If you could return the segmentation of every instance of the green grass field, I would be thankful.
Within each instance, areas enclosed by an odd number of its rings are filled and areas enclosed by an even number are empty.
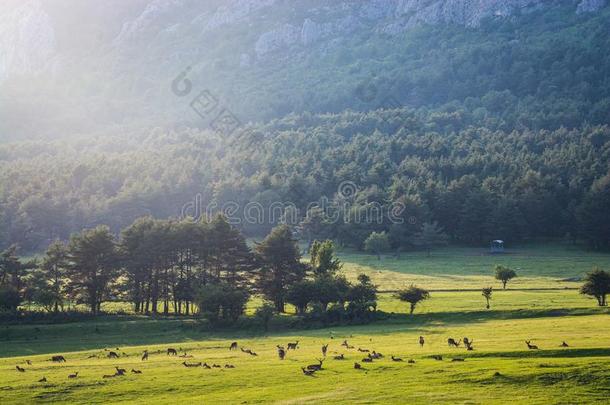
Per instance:
[[[362,270],[370,272],[383,290],[413,282],[434,290],[431,299],[421,304],[413,316],[407,315],[407,306],[388,293],[380,294],[379,309],[393,314],[387,319],[369,325],[336,327],[312,330],[275,330],[266,335],[259,329],[207,332],[198,321],[190,319],[156,319],[132,316],[107,316],[95,321],[52,325],[3,325],[0,330],[0,403],[66,402],[85,403],[220,403],[306,403],[505,403],[549,404],[560,403],[610,403],[610,311],[572,289],[556,280],[579,277],[595,265],[608,269],[610,256],[565,251],[557,248],[547,248],[537,256],[529,251],[503,258],[467,254],[470,250],[453,249],[439,252],[429,259],[423,255],[405,255],[399,260],[386,258],[379,262],[373,257],[344,252],[345,272],[351,276]],[[476,289],[488,284],[500,287],[488,276],[495,262],[521,268],[520,277],[505,291],[495,290],[491,310],[484,309],[484,299]],[[186,361],[235,365],[234,369],[187,368],[180,364],[186,359],[167,356],[164,352],[170,346],[193,355]],[[339,345],[345,338],[353,346],[382,352],[386,358],[363,364],[366,370],[354,370],[354,362],[360,362],[365,354]],[[300,368],[322,357],[320,347],[327,342],[331,345],[323,370],[310,377],[303,375]],[[447,347],[447,337],[474,339],[474,351]],[[285,361],[278,360],[276,346],[299,340],[299,350],[290,351]],[[140,369],[142,374],[104,379],[102,375],[114,373],[116,367]],[[256,357],[227,349],[233,340],[257,353]],[[115,360],[106,359],[104,348],[118,348],[127,355]],[[49,362],[52,354],[63,354],[68,361],[64,364]],[[154,353],[147,362],[139,360],[144,348]],[[541,350],[528,350],[524,340],[531,340]],[[389,355],[401,356],[405,362],[392,362]],[[343,352],[347,360],[339,361],[331,357]],[[417,342],[421,334],[427,342],[422,349]],[[68,374],[79,371],[78,379],[68,379]],[[433,360],[430,355],[443,355],[443,361]],[[570,348],[559,348],[562,341],[569,342]],[[15,369],[17,365],[26,369],[22,374]],[[37,382],[44,376],[47,383]]]

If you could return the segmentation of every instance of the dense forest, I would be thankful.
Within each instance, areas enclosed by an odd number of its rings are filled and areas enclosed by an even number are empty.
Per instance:
[[[595,248],[607,248],[610,240],[609,212],[610,202],[610,127],[585,125],[573,129],[505,131],[477,121],[469,112],[458,109],[426,111],[405,108],[323,115],[293,115],[249,128],[247,132],[224,138],[215,133],[184,128],[170,131],[156,129],[145,133],[68,142],[6,144],[0,147],[0,206],[2,210],[2,245],[18,244],[27,252],[43,249],[56,238],[67,240],[71,233],[105,223],[116,233],[139,217],[150,215],[160,218],[209,215],[221,211],[247,235],[265,235],[277,222],[288,222],[310,239],[333,238],[345,245],[361,248],[371,231],[388,231],[393,248],[414,249],[414,237],[425,223],[437,223],[454,243],[485,245],[493,237],[512,243],[529,238],[551,237],[587,240]],[[284,214],[245,221],[245,207],[255,201],[268,212],[281,203]],[[373,205],[384,213],[382,220],[356,221],[357,217]],[[405,207],[395,212],[403,221],[388,216],[395,206]],[[346,182],[353,183],[353,191],[339,189]]]

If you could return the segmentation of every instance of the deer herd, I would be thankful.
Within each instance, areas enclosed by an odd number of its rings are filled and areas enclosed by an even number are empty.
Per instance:
[[[351,346],[346,339],[339,346],[345,350],[353,350],[365,356],[354,362],[354,370],[367,370],[361,363],[369,364],[386,357],[381,353],[367,348]],[[300,367],[301,371],[305,376],[314,377],[316,373],[322,370],[329,350],[329,343],[321,345],[321,352],[322,358],[318,358],[316,363]],[[185,359],[194,357],[181,348],[177,349],[170,347],[163,351],[159,350],[153,353],[145,349],[140,357],[142,362],[148,361],[150,354],[163,354],[167,356]],[[227,363],[223,366],[215,363],[209,364],[205,362],[189,362],[185,360],[180,364],[186,368],[221,369],[234,369],[235,365]],[[458,348],[462,345],[468,351],[474,351],[474,340],[466,337],[457,340],[449,336],[446,344],[451,348]],[[286,360],[289,352],[299,350],[299,341],[286,343],[286,347],[277,344],[277,355],[280,361]],[[114,350],[104,349],[105,355],[94,354],[87,357],[87,359],[94,358],[120,359],[129,356],[118,348]],[[237,342],[232,342],[229,347],[229,351],[235,351],[239,350],[244,353],[255,357],[259,355],[251,349],[240,346]],[[115,366],[115,372],[111,374],[104,374],[101,378],[106,379],[124,376],[128,374],[126,369]],[[67,363],[66,357],[60,355],[54,355],[48,360],[55,363]],[[336,352],[331,359],[338,361],[348,360],[345,354]],[[538,346],[531,343],[531,339],[525,341],[528,350],[539,350]],[[390,361],[400,363],[405,362],[402,358],[391,355]],[[68,379],[79,379],[79,371],[67,375]],[[427,341],[421,335],[418,340],[419,345],[423,348]],[[28,369],[18,365],[14,368],[20,373],[25,373]],[[443,361],[442,355],[432,355],[428,357],[438,361]],[[131,374],[138,375],[142,374],[141,370],[131,368]],[[463,362],[465,358],[453,357],[451,362]],[[570,347],[564,340],[558,347],[562,348]],[[43,376],[38,382],[47,384],[47,378]],[[26,365],[31,366],[32,360],[24,360]],[[415,360],[408,359],[407,364],[415,364]]]

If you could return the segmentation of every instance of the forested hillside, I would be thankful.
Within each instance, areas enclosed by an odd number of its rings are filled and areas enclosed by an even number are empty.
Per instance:
[[[274,216],[275,222],[288,218],[298,226],[310,211],[303,230],[313,237],[332,237],[358,248],[373,230],[387,230],[395,247],[412,248],[414,235],[421,230],[422,223],[436,221],[455,242],[478,245],[496,237],[512,242],[535,237],[583,237],[599,248],[608,246],[610,190],[610,129],[606,126],[585,126],[575,129],[503,131],[476,121],[462,110],[421,112],[405,109],[357,113],[291,116],[252,128],[244,137],[223,139],[211,132],[186,129],[166,132],[159,130],[124,137],[108,137],[77,142],[25,143],[0,147],[4,245],[14,241],[27,249],[39,249],[55,238],[67,238],[71,232],[98,224],[107,224],[116,231],[142,216],[177,217],[184,213],[202,215],[211,202],[210,212],[226,211],[248,235],[262,235],[270,229],[271,214],[255,221],[243,219],[248,202],[258,202],[267,214],[277,202],[290,216]],[[357,213],[384,206],[383,220],[357,221]],[[398,213],[404,222],[398,225],[388,216],[394,203],[406,207]],[[339,188],[343,182],[355,185],[355,195]],[[322,209],[311,210],[313,202]]]
[[[0,49],[6,57],[0,71],[0,151],[0,246],[18,243],[24,251],[39,251],[55,238],[67,239],[72,232],[106,223],[115,232],[145,215],[163,218],[202,214],[211,203],[211,211],[225,211],[247,235],[265,235],[274,223],[290,220],[304,238],[331,237],[359,249],[371,231],[388,231],[392,248],[413,249],[424,223],[437,225],[455,243],[481,245],[496,237],[512,243],[527,238],[549,237],[585,240],[598,249],[609,247],[610,77],[610,10],[605,1],[495,1],[476,3],[460,0],[442,1],[298,2],[239,0],[224,6],[219,2],[167,1],[116,2],[93,9],[74,7],[73,0],[6,2],[0,9],[0,21],[19,22],[0,29]],[[219,131],[190,106],[203,93],[231,114],[242,127],[237,131]],[[269,211],[280,203],[282,214],[244,222],[248,202]],[[371,210],[383,210],[382,220],[360,222],[354,219]],[[397,206],[400,219],[389,218]],[[341,184],[351,186],[346,195],[340,188]],[[324,207],[310,210],[312,202]]]

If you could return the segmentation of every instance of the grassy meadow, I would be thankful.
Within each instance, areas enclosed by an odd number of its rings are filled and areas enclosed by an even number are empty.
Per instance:
[[[474,254],[472,249],[449,249],[434,253],[430,259],[424,254],[411,254],[379,261],[374,257],[342,251],[345,272],[351,277],[360,272],[370,273],[383,291],[389,291],[412,282],[432,290],[431,299],[420,304],[412,316],[407,315],[407,305],[396,300],[391,292],[380,294],[379,309],[389,313],[386,319],[370,324],[303,330],[273,327],[269,333],[250,328],[211,332],[197,320],[182,318],[158,319],[134,316],[106,316],[93,321],[48,325],[0,325],[0,403],[185,403],[258,403],[267,402],[290,403],[493,403],[608,403],[610,395],[610,311],[572,289],[580,285],[575,280],[595,265],[610,268],[610,256],[547,247],[497,256]],[[489,275],[495,262],[522,269],[505,292]],[[303,375],[301,368],[322,358],[321,345],[329,343],[329,352],[322,369],[312,377]],[[447,337],[461,338],[466,336],[474,340],[474,351],[447,346]],[[299,349],[288,352],[286,360],[278,360],[276,346],[299,340]],[[478,289],[487,284],[495,287],[490,311],[485,309],[485,302]],[[355,348],[363,348],[383,353],[385,357],[367,364],[360,361],[366,355]],[[256,352],[258,356],[227,350],[232,340]],[[164,351],[170,346],[193,357],[186,358],[167,356]],[[114,373],[116,365],[129,371],[126,376],[103,379],[102,375]],[[184,362],[218,364],[223,368],[184,367]],[[65,355],[67,362],[59,364],[48,361],[53,354]],[[120,359],[106,359],[107,349],[118,350]],[[147,362],[139,359],[145,348],[152,354]],[[524,340],[531,340],[540,350],[528,350]],[[361,363],[365,370],[354,370],[354,361]],[[403,362],[392,362],[390,355],[402,357]],[[345,338],[354,349],[340,346]],[[425,346],[418,345],[419,336],[425,336]],[[332,359],[341,352],[346,360]],[[71,379],[67,376],[78,371],[78,378]],[[566,349],[559,346],[564,340],[570,345]],[[431,359],[431,355],[442,355],[442,360]],[[143,374],[130,374],[132,367]],[[17,364],[27,371],[17,372]],[[45,376],[48,382],[37,382]],[[224,368],[227,363],[236,368]]]

